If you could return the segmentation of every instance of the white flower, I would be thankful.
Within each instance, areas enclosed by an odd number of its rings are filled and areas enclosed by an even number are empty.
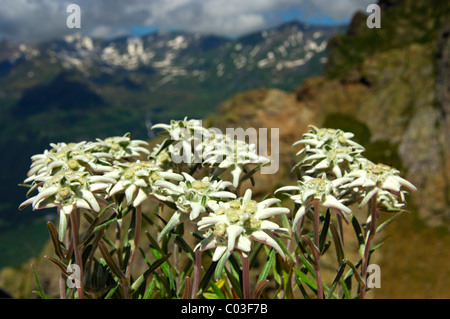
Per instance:
[[[332,148],[325,144],[322,148],[318,149],[310,148],[298,164],[309,169],[305,171],[306,174],[311,175],[316,175],[321,172],[325,172],[325,174],[333,171],[335,178],[341,178],[346,169],[356,160],[360,158],[361,149],[356,149],[350,146],[339,146]]]
[[[164,194],[160,190],[160,188],[155,186],[154,182],[158,180],[168,180],[181,181],[184,176],[168,171],[163,171],[157,164],[147,161],[139,161],[128,163],[116,163],[113,171],[107,172],[104,176],[111,178],[117,181],[108,190],[109,197],[119,193],[125,193],[125,198],[127,205],[131,204],[136,207],[142,204],[148,197],[152,195],[161,200],[165,200]]]
[[[318,128],[310,124],[310,131],[304,134],[302,139],[294,143],[293,146],[300,144],[304,144],[316,148],[320,148],[325,145],[329,145],[333,148],[339,146],[351,146],[357,149],[364,150],[364,147],[350,139],[354,137],[354,134],[350,132],[345,132],[339,129],[323,128]]]
[[[86,169],[92,172],[98,172],[110,170],[110,165],[107,164],[101,165],[98,160],[85,150],[90,143],[84,141],[82,142],[65,144],[67,143],[50,143],[51,148],[50,150],[46,150],[41,154],[36,154],[31,157],[32,163],[28,172],[28,178],[23,182],[27,183],[34,180],[39,176],[48,176],[56,174],[58,171],[63,170],[82,171]]]
[[[211,180],[211,178],[207,176],[199,180],[197,180],[187,173],[183,172],[182,174],[185,180],[178,183],[178,185],[161,180],[155,182],[155,185],[167,188],[169,193],[166,197],[175,203],[179,211],[186,214],[190,214],[190,219],[193,220],[199,216],[200,212],[204,212],[206,203],[211,200],[220,199],[236,199],[236,194],[223,190],[227,187],[233,186],[230,183],[225,181]]]
[[[362,191],[364,196],[360,204],[361,207],[367,204],[369,200],[378,194],[382,190],[390,192],[398,197],[402,200],[404,197],[404,193],[401,189],[402,186],[412,191],[416,191],[417,189],[413,184],[399,176],[400,172],[396,169],[384,164],[375,164],[368,160],[360,161],[359,165],[354,167],[354,170],[347,174],[338,182],[341,189],[358,189]],[[386,193],[382,192],[385,204],[387,201]],[[389,202],[395,207],[397,205],[390,200]]]
[[[167,135],[171,140],[178,141],[185,140],[187,137],[189,141],[194,138],[198,133],[202,134],[206,130],[202,125],[202,121],[194,119],[188,120],[186,116],[182,121],[171,120],[170,124],[164,124],[160,123],[152,126],[152,129],[156,129],[158,128],[166,131],[161,135]]]
[[[64,214],[70,214],[74,208],[80,208],[93,210],[97,212],[101,209],[98,201],[98,197],[94,194],[99,191],[104,191],[110,184],[116,181],[111,178],[103,176],[92,176],[89,172],[66,170],[61,170],[53,176],[41,176],[36,178],[35,183],[40,186],[37,187],[38,194],[24,201],[19,207],[19,210],[31,204],[34,210],[44,208],[55,207],[59,207]]]
[[[296,155],[301,155],[301,160],[295,165],[301,167],[306,170],[305,174],[317,176],[332,172],[336,178],[340,178],[343,174],[354,161],[361,158],[361,154],[365,149],[357,143],[351,140],[354,134],[337,129],[323,128],[318,128],[314,126],[310,126],[310,131],[304,134],[302,139],[292,145],[305,144],[304,148],[299,151]]]
[[[132,159],[136,159],[140,157],[144,154],[149,156],[150,152],[147,148],[148,143],[144,141],[140,140],[135,140],[131,139],[130,135],[131,134],[127,133],[123,136],[109,137],[103,140],[98,138],[97,137],[96,142],[92,142],[89,146],[88,150],[96,157],[110,162],[117,160]]]
[[[216,248],[213,257],[213,261],[219,260],[225,252],[228,256],[235,248],[247,255],[251,250],[251,239],[255,240],[271,246],[280,254],[284,257],[284,253],[276,241],[272,238],[271,233],[284,232],[288,231],[272,221],[266,220],[270,217],[279,214],[285,214],[289,213],[289,209],[281,207],[269,207],[281,201],[274,198],[264,200],[259,203],[251,199],[252,193],[249,188],[242,197],[229,202],[219,202],[211,201],[207,204],[213,212],[206,217],[204,217],[198,222],[199,230],[209,229],[205,235],[205,239],[198,244],[195,249],[206,250]]]
[[[239,185],[239,179],[241,174],[244,170],[244,166],[251,164],[262,164],[270,162],[269,158],[257,154],[256,148],[256,144],[249,144],[241,140],[236,140],[224,135],[219,134],[215,136],[215,138],[210,140],[210,145],[206,146],[205,147],[203,155],[205,164],[216,166],[221,169],[226,169],[231,168],[231,172],[233,179],[233,186],[236,187]]]
[[[190,175],[183,172],[185,180],[178,183],[178,185],[161,180],[155,182],[154,185],[162,187],[167,190],[166,200],[175,203],[177,209],[159,235],[158,240],[160,240],[170,230],[177,225],[188,219],[193,220],[199,217],[200,213],[206,212],[207,203],[213,201],[227,199],[236,199],[236,194],[223,190],[227,187],[232,186],[231,183],[225,181],[211,180],[211,178],[207,176],[200,180],[197,180]]]
[[[317,203],[318,203],[322,206],[329,208],[336,213],[342,216],[346,219],[345,214],[350,214],[352,210],[345,205],[344,205],[342,199],[338,199],[338,192],[336,188],[337,184],[336,181],[330,181],[323,177],[321,178],[315,178],[308,176],[304,176],[303,181],[299,180],[297,186],[287,186],[279,188],[276,192],[295,191],[296,195],[290,195],[290,198],[301,205],[294,219],[292,228],[296,229],[298,224],[307,211]]]

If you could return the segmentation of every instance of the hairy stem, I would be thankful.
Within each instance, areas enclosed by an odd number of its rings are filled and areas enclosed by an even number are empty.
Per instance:
[[[136,252],[140,236],[142,219],[142,212],[141,205],[139,205],[135,210],[136,214],[135,223],[135,233],[133,243],[131,247],[131,251],[126,270],[125,277],[129,279],[130,281],[132,268]]]
[[[368,264],[369,262],[369,256],[370,248],[375,237],[376,228],[375,230],[377,217],[377,213],[376,209],[377,205],[377,201],[375,197],[370,200],[370,216],[369,214],[370,221],[367,226],[368,226],[368,230],[366,236],[366,240],[363,258],[361,272],[362,279],[366,282]],[[365,298],[366,287],[361,284],[360,287],[360,300]]]
[[[314,220],[313,224],[314,230],[314,244],[315,244],[318,251],[315,255],[315,262],[316,264],[314,268],[315,270],[316,275],[318,299],[323,299],[323,288],[321,276],[320,259],[320,239],[319,241],[320,235],[320,202],[317,201],[314,206]]]
[[[74,209],[70,215],[72,230],[72,236],[73,246],[75,258],[75,262],[78,266],[80,270],[77,286],[78,298],[80,299],[84,299],[84,294],[83,271],[83,265],[81,252],[81,248],[79,242],[79,213],[80,215],[79,209]]]
[[[196,300],[200,282],[201,273],[202,257],[201,252],[199,249],[195,251],[195,256],[194,275],[194,279],[191,297],[191,298]]]
[[[248,256],[247,256],[242,253],[241,255],[242,263],[242,275],[243,295],[243,299],[249,299],[250,297],[250,287],[249,264],[249,260]]]

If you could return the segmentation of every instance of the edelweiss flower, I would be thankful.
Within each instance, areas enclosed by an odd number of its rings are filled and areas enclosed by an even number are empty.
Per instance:
[[[303,134],[303,139],[296,142],[292,145],[305,144],[305,147],[296,154],[301,155],[301,159],[296,165],[306,169],[305,174],[313,174],[316,176],[333,172],[336,178],[340,178],[351,163],[360,158],[364,148],[350,139],[355,135],[351,133],[340,130],[325,128],[320,129],[314,126],[310,126],[310,132]]]
[[[348,214],[352,213],[350,209],[342,203],[342,200],[337,198],[336,182],[341,180],[330,181],[323,177],[321,178],[315,178],[308,176],[304,176],[302,181],[298,181],[298,186],[286,186],[280,188],[274,193],[288,191],[296,191],[296,195],[290,195],[290,198],[301,205],[294,219],[292,228],[296,229],[299,222],[306,213],[314,204],[318,203],[322,206],[329,208],[346,219],[346,216],[340,212]]]
[[[223,190],[227,187],[231,186],[231,183],[224,181],[211,180],[210,177],[205,177],[201,180],[197,180],[190,175],[183,172],[183,175],[186,181],[182,181],[177,185],[161,180],[155,182],[155,186],[158,186],[166,188],[168,192],[166,199],[176,204],[177,210],[173,215],[159,236],[159,240],[171,229],[182,222],[187,219],[194,220],[202,213],[206,211],[206,205],[208,202],[223,199],[236,199],[236,194]]]
[[[154,182],[158,180],[168,180],[181,181],[184,176],[168,171],[164,171],[154,163],[146,161],[139,161],[129,163],[116,163],[114,170],[103,175],[118,181],[112,185],[108,191],[109,196],[112,196],[118,193],[124,192],[127,204],[132,204],[135,208],[143,203],[148,197],[152,195],[161,200],[166,200],[159,188],[154,185]]]
[[[334,148],[338,146],[351,146],[357,149],[365,150],[363,149],[365,148],[350,139],[354,137],[354,134],[350,132],[345,132],[339,129],[323,128],[318,128],[310,124],[310,132],[303,134],[303,139],[300,140],[294,143],[293,146],[300,144],[303,144],[311,146],[315,148],[320,148],[327,144]],[[303,151],[302,149],[297,155]]]
[[[185,118],[181,121],[172,120],[170,124],[157,124],[151,127],[152,129],[159,128],[165,130],[160,134],[167,137],[163,144],[166,144],[165,148],[170,156],[172,161],[177,164],[184,163],[189,165],[201,162],[201,158],[196,157],[195,149],[197,145],[201,143],[204,137],[204,134],[207,134],[207,129],[202,126],[201,120],[188,120]]]
[[[202,125],[202,121],[193,119],[189,120],[185,116],[184,120],[179,121],[171,120],[170,124],[157,124],[152,126],[152,129],[160,128],[166,131],[161,135],[166,135],[172,140],[177,141],[181,141],[186,139],[191,140],[195,137],[204,133],[206,129]]]
[[[88,142],[82,141],[84,142],[65,144],[67,143],[49,144],[52,148],[49,150],[45,150],[43,154],[36,154],[31,157],[32,161],[28,174],[28,178],[23,182],[27,183],[35,179],[39,176],[49,175],[48,176],[56,174],[60,170],[82,171],[86,169],[92,172],[100,172],[109,170],[110,166],[100,165],[98,162],[86,149]]]
[[[103,159],[107,161],[112,162],[115,160],[131,159],[135,159],[139,158],[143,154],[149,155],[150,151],[147,149],[148,143],[144,141],[140,140],[131,140],[129,132],[123,136],[109,137],[103,140],[98,138],[97,137],[96,142],[91,143],[89,150],[95,157]]]
[[[251,164],[262,164],[270,162],[269,158],[257,154],[256,148],[256,144],[249,144],[241,140],[235,140],[223,135],[219,135],[210,141],[213,143],[214,147],[206,147],[203,154],[204,158],[204,164],[208,164],[223,169],[231,168],[231,172],[233,179],[233,186],[237,187],[239,183],[239,177],[244,170],[244,166]]]
[[[336,178],[341,178],[346,168],[357,159],[360,158],[361,149],[356,149],[349,146],[340,146],[333,148],[331,148],[326,145],[319,149],[310,148],[307,153],[301,161],[297,164],[306,167],[312,167],[304,172],[307,174],[312,175],[317,175],[318,172],[333,172]]]
[[[364,197],[361,202],[360,207],[364,206],[372,197],[377,195],[382,190],[397,194],[402,200],[404,195],[401,189],[402,186],[412,191],[416,191],[417,189],[413,184],[399,176],[400,172],[396,169],[384,164],[374,164],[368,160],[364,160],[352,171],[344,176],[340,181],[338,181],[340,188],[347,189],[351,189],[356,188],[361,189],[364,193]],[[384,202],[388,202],[385,191],[381,193],[384,197]],[[394,208],[398,204],[392,203]]]
[[[216,248],[213,257],[213,261],[219,260],[225,252],[228,256],[235,248],[246,254],[251,251],[251,239],[256,240],[272,247],[285,258],[281,248],[269,233],[286,232],[289,230],[280,227],[275,223],[266,219],[274,215],[289,213],[289,209],[281,207],[269,207],[281,201],[274,198],[264,200],[259,203],[251,199],[252,193],[249,188],[242,197],[229,202],[219,202],[211,201],[207,204],[213,212],[206,217],[204,217],[198,222],[199,230],[208,229],[208,231],[205,235],[205,239],[198,244],[195,249],[206,250]]]
[[[19,210],[31,204],[34,210],[43,208],[58,207],[65,214],[70,214],[74,208],[81,208],[93,210],[99,212],[100,206],[94,193],[103,190],[108,187],[110,183],[115,183],[114,179],[104,176],[92,176],[89,172],[66,170],[61,170],[53,176],[41,176],[36,178],[38,194],[24,201],[19,207]]]
[[[168,170],[172,168],[173,168],[173,164],[169,150],[167,148],[163,148],[163,144],[157,144],[152,150],[149,156],[148,157],[149,161],[154,163],[164,170]]]

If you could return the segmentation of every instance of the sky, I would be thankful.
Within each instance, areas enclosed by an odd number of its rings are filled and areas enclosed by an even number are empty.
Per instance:
[[[92,37],[109,38],[131,34],[138,35],[158,30],[176,30],[225,36],[237,36],[272,27],[287,21],[297,20],[313,24],[331,25],[348,23],[356,10],[366,11],[367,6],[378,0],[69,0],[0,0],[0,37],[17,42],[33,42],[50,40],[78,32]],[[80,29],[68,28],[66,22],[71,13],[66,10],[72,3],[80,6]]]

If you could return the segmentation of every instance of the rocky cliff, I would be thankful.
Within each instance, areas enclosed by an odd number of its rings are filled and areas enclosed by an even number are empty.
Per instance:
[[[374,296],[389,298],[407,298],[450,297],[447,287],[450,253],[447,248],[450,243],[450,122],[450,3],[442,1],[385,1],[378,2],[381,8],[381,29],[369,29],[366,24],[367,15],[362,12],[355,14],[346,34],[330,40],[328,50],[328,62],[323,76],[306,79],[294,93],[263,89],[241,94],[225,102],[210,122],[219,127],[272,127],[280,129],[280,170],[276,178],[272,176],[260,176],[261,193],[273,191],[282,183],[295,178],[289,171],[295,158],[295,151],[289,146],[307,130],[307,124],[338,128],[356,133],[356,140],[367,148],[365,155],[373,161],[389,164],[400,169],[406,178],[417,186],[419,191],[409,196],[409,208],[412,214],[405,216],[386,233],[387,244],[380,250],[382,257],[379,262],[383,272],[384,288],[376,291]]]

